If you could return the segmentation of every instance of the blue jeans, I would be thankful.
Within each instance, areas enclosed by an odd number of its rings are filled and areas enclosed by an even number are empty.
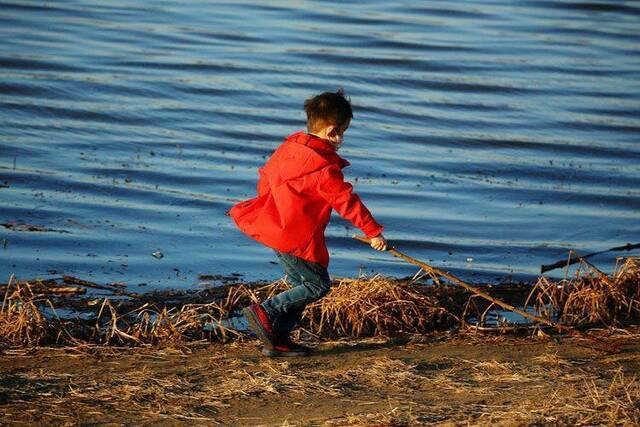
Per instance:
[[[304,309],[309,303],[319,300],[329,291],[331,283],[327,269],[320,264],[308,261],[292,255],[274,250],[292,288],[274,296],[261,304],[274,323],[273,328],[280,337],[287,338],[300,320]]]

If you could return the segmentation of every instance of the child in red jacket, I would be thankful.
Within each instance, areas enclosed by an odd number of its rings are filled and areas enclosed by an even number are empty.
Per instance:
[[[353,191],[353,186],[345,181],[341,169],[350,164],[336,153],[343,141],[343,136],[353,116],[351,105],[341,89],[337,93],[326,92],[306,100],[304,106],[307,117],[307,132],[298,132],[291,135],[279,146],[259,172],[256,197],[235,205],[228,213],[244,233],[274,250],[290,283],[293,287],[259,304],[255,304],[244,309],[250,328],[264,344],[263,354],[270,356],[291,356],[308,355],[309,349],[291,341],[290,334],[300,319],[305,306],[323,297],[331,287],[327,270],[329,258],[323,233],[329,221],[332,208],[371,238],[371,246],[378,250],[386,250],[387,243],[382,234],[383,226],[376,222],[370,212]]]

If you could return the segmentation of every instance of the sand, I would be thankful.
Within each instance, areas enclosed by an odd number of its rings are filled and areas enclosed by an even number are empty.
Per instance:
[[[466,333],[442,333],[391,339],[383,338],[315,343],[316,352],[313,357],[276,359],[261,356],[257,340],[245,339],[229,344],[195,344],[187,349],[125,348],[95,346],[6,350],[0,357],[0,413],[3,423],[14,425],[51,424],[271,425],[538,425],[554,424],[589,425],[633,424],[640,422],[640,385],[636,379],[640,370],[640,331],[606,331],[607,339],[620,343],[620,352],[606,354],[593,349],[588,342],[574,338],[522,337]]]

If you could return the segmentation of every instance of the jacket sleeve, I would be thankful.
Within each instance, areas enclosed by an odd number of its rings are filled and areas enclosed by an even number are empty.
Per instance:
[[[258,172],[259,174],[259,179],[257,185],[257,192],[258,196],[261,196],[269,191],[269,186],[268,181],[263,171],[263,168],[259,168]]]
[[[376,222],[369,210],[362,202],[357,194],[353,193],[353,186],[344,180],[344,176],[339,166],[335,165],[331,165],[321,170],[317,186],[317,190],[321,197],[327,201],[338,213],[342,217],[349,221],[356,227],[360,229],[367,237],[371,238],[377,236],[382,233],[384,227]]]

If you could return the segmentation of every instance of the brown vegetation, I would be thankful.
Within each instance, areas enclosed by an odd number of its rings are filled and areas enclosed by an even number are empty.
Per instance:
[[[474,339],[475,335],[457,336],[444,340],[398,345],[388,338],[332,341],[316,344],[316,357],[284,360],[257,356],[253,343],[212,344],[195,349],[189,355],[167,348],[57,347],[37,350],[21,349],[10,350],[0,357],[0,412],[5,420],[30,424],[83,424],[87,423],[233,425],[349,425],[359,426],[468,425],[637,425],[640,420],[640,389],[637,376],[640,371],[639,332],[636,328],[616,337],[624,343],[625,352],[615,355],[602,354],[565,340],[559,345],[551,345],[547,340],[508,336],[493,336]]]
[[[249,303],[263,300],[288,287],[284,281],[251,285],[239,284],[200,291],[196,294],[171,292],[163,295],[154,293],[122,299],[122,290],[111,285],[98,285],[100,289],[113,290],[114,297],[90,298],[70,297],[66,294],[80,294],[67,285],[64,295],[53,295],[60,286],[54,281],[11,281],[0,288],[4,293],[0,316],[0,342],[4,347],[27,346],[42,344],[76,344],[85,343],[127,345],[161,345],[178,347],[201,341],[229,341],[242,334],[227,325],[228,319]],[[483,319],[491,304],[470,297],[464,290],[448,285],[425,285],[412,280],[399,280],[377,276],[337,280],[326,297],[308,307],[304,314],[302,330],[316,338],[391,336],[399,334],[421,334],[444,328],[464,327],[470,319]],[[637,322],[640,317],[640,263],[637,258],[628,258],[620,263],[611,275],[606,275],[585,262],[574,278],[555,282],[543,277],[532,287],[524,284],[516,287],[486,286],[486,291],[507,298],[526,308],[530,303],[542,316],[553,317],[563,324],[584,327],[620,327]],[[65,283],[77,285],[76,290],[88,282],[65,277]],[[74,315],[59,316],[60,307],[74,310]],[[206,323],[211,327],[206,330],[202,328]]]
[[[45,423],[81,424],[91,422],[223,424],[262,425],[502,425],[637,425],[640,421],[640,363],[638,334],[640,269],[638,259],[626,259],[608,276],[585,263],[574,278],[555,282],[542,277],[535,285],[483,286],[484,290],[515,305],[537,309],[541,314],[578,327],[607,327],[605,334],[624,348],[617,354],[599,353],[589,346],[579,346],[569,339],[553,345],[539,329],[534,336],[486,335],[465,332],[470,322],[481,322],[492,305],[454,286],[422,284],[418,279],[392,279],[379,276],[337,280],[328,295],[305,310],[301,333],[313,339],[317,358],[285,360],[258,357],[253,342],[235,339],[243,335],[227,323],[243,306],[260,301],[288,287],[285,282],[238,284],[189,292],[153,292],[128,298],[115,285],[99,285],[101,291],[111,291],[112,297],[83,296],[69,287],[83,288],[84,281],[66,277],[64,287],[57,281],[10,281],[5,286],[0,313],[1,367],[0,372],[0,412],[4,418],[32,424]]]
[[[540,278],[534,287],[531,295],[535,301],[534,306],[537,311],[545,312],[549,315],[553,314],[561,322],[569,325],[588,326],[605,326],[620,327],[630,322],[634,322],[640,319],[640,258],[627,258],[619,262],[611,275],[606,275],[591,264],[583,261],[577,273],[577,279],[553,282],[545,277]]]

